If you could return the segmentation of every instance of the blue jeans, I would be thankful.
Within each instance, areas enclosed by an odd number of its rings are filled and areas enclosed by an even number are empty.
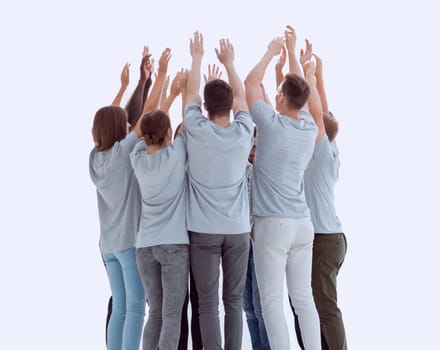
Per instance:
[[[255,272],[252,244],[250,244],[248,265],[245,288],[243,296],[243,308],[245,312],[253,350],[270,350],[269,342],[264,324],[259,294]]]
[[[148,319],[144,328],[142,350],[153,350],[157,349],[166,350],[176,350],[178,345],[180,333],[182,309],[187,292],[189,271],[189,246],[184,244],[165,244],[156,246],[140,248],[137,249],[137,260],[140,272],[145,289],[148,295],[149,308]]]
[[[105,263],[112,293],[112,312],[108,327],[107,350],[138,350],[139,348],[145,312],[145,295],[136,262],[135,248],[130,248],[123,251],[103,254],[103,258]]]

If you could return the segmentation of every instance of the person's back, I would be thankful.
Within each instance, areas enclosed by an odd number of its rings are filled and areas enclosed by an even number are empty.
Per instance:
[[[284,280],[297,311],[307,350],[316,350],[320,348],[319,318],[314,304],[311,286],[311,268],[313,237],[313,228],[304,192],[304,172],[312,156],[315,141],[318,135],[317,116],[323,112],[317,102],[317,94],[312,75],[313,67],[310,63],[304,80],[296,71],[286,75],[280,83],[276,97],[276,111],[269,105],[262,83],[267,66],[275,55],[278,55],[283,47],[283,38],[275,38],[268,46],[266,53],[248,75],[245,82],[247,102],[258,131],[257,142],[258,146],[254,163],[252,182],[252,213],[254,217],[254,259],[263,315],[271,350],[286,350],[290,348],[288,328],[284,313],[283,298]],[[289,28],[285,32],[286,46],[289,51],[289,57],[295,57],[291,41],[292,33]],[[311,115],[302,109],[307,102]]]
[[[195,232],[214,233],[239,233],[248,232],[250,228],[244,217],[248,217],[249,209],[247,197],[247,186],[246,177],[247,157],[251,144],[251,135],[253,131],[253,125],[248,113],[243,111],[238,111],[235,116],[235,120],[226,127],[222,127],[207,119],[202,114],[200,106],[193,104],[186,107],[185,120],[186,139],[188,151],[188,174],[189,182],[188,205],[188,229]]]
[[[138,143],[130,156],[135,173],[138,179],[142,195],[142,218],[136,246],[136,257],[144,287],[147,293],[149,302],[149,313],[148,320],[144,328],[143,349],[176,349],[179,341],[179,334],[182,308],[187,291],[189,268],[189,241],[186,227],[185,208],[187,183],[186,178],[186,148],[181,134],[171,145],[171,125],[167,113],[158,110],[147,114],[142,121],[141,129],[144,140]]]
[[[246,172],[248,155],[252,145],[254,128],[247,106],[242,85],[233,65],[234,55],[233,47],[228,40],[220,40],[220,50],[216,50],[218,59],[226,68],[230,85],[222,80],[210,71],[204,90],[205,107],[208,113],[208,120],[204,117],[201,110],[200,85],[200,67],[203,54],[203,37],[196,32],[190,44],[192,63],[188,78],[187,91],[187,104],[184,121],[188,156],[188,190],[187,223],[190,237],[191,266],[199,298],[199,314],[203,347],[208,350],[222,348],[218,303],[220,264],[223,271],[223,299],[225,314],[224,337],[224,350],[241,349],[243,320],[242,311],[242,302],[249,248],[249,204]],[[229,122],[230,109],[234,109],[235,121]]]
[[[135,243],[141,211],[141,198],[138,184],[129,160],[129,155],[138,139],[137,133],[133,132],[127,135],[127,113],[121,107],[110,106],[99,109],[95,116],[92,130],[95,146],[90,155],[89,164],[90,176],[97,189],[99,218],[101,230],[100,237],[100,248],[108,276],[112,293],[112,302],[113,308],[108,327],[108,348],[134,348],[139,347],[140,339],[144,316],[145,302],[145,296],[136,263],[135,252]]]
[[[307,111],[301,111],[299,121],[276,112],[268,105],[264,101],[260,100],[253,105],[251,113],[259,131],[258,138],[259,147],[255,157],[252,182],[253,189],[252,194],[252,212],[254,216],[270,216],[290,218],[299,218],[309,216],[309,211],[304,193],[303,176],[308,163],[312,156],[317,130],[312,118]]]
[[[98,205],[101,232],[100,241],[100,249],[104,253],[121,250],[134,246],[136,238],[141,210],[141,198],[138,184],[129,160],[129,154],[138,139],[134,133],[131,133],[122,140],[115,143],[110,149],[99,152],[93,149],[90,155],[89,166],[91,178],[97,189]]]

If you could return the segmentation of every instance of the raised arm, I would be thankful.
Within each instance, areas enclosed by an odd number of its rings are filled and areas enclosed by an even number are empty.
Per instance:
[[[187,85],[189,72],[188,69],[184,69],[182,72],[181,80],[180,82],[181,90],[182,110],[182,121],[184,118],[184,114],[185,108],[187,101]],[[183,125],[182,123],[182,127],[183,129]]]
[[[228,77],[229,83],[232,89],[234,99],[233,108],[234,113],[238,110],[243,110],[248,111],[248,106],[246,100],[243,86],[241,81],[235,69],[234,63],[235,55],[233,46],[228,39],[220,39],[220,48],[215,50],[218,59],[224,66],[226,70]]]
[[[135,125],[138,117],[139,117],[144,105],[150,87],[152,82],[151,77],[151,71],[149,70],[150,64],[150,57],[149,50],[148,46],[144,46],[142,56],[140,67],[140,77],[137,85],[134,91],[125,107],[128,115],[128,121],[131,125]]]
[[[153,110],[158,108],[160,100],[160,96],[162,91],[163,84],[166,78],[168,68],[168,64],[171,57],[171,50],[167,47],[163,52],[159,60],[159,65],[157,77],[153,85],[151,93],[146,102],[143,109],[141,114],[134,128],[135,133],[140,137],[142,137],[140,127],[142,117],[147,113]]]
[[[275,65],[276,85],[276,87],[280,86],[281,83],[284,79],[283,68],[286,62],[287,52],[286,54],[286,49],[287,48],[283,47],[279,58],[276,64]]]
[[[289,63],[289,73],[294,73],[301,76],[301,70],[300,65],[297,59],[295,54],[296,44],[296,34],[295,30],[292,26],[288,25],[287,25],[285,30],[284,35]]]
[[[316,79],[316,84],[317,88],[320,98],[323,111],[323,113],[329,113],[328,103],[324,86],[323,74],[322,61],[320,57],[313,53],[313,57],[315,58],[316,62],[316,71],[315,75]]]
[[[126,63],[123,68],[120,77],[121,85],[119,90],[112,103],[113,106],[120,106],[123,94],[124,94],[128,86],[129,82],[129,70],[130,64]]]
[[[323,118],[323,112],[321,103],[317,89],[316,84],[315,78],[316,66],[313,61],[309,60],[304,62],[303,69],[306,82],[307,81],[310,88],[310,95],[307,103],[308,103],[309,110],[318,128],[318,134],[316,139],[316,143],[322,138],[325,133],[325,128]]]
[[[167,95],[160,109],[168,114],[171,106],[174,101],[179,94],[181,94],[182,90],[182,75],[184,74],[184,70],[182,69],[181,71],[177,72],[172,82],[171,81],[170,91],[169,95]]]
[[[167,75],[165,80],[162,86],[162,89],[160,97],[159,109],[163,111],[164,111],[165,106],[165,102],[168,96],[167,97],[167,92],[169,85],[170,81],[170,77],[171,76]],[[157,72],[156,74],[156,79],[157,77]]]
[[[268,105],[272,106],[272,104],[270,100],[266,90],[262,82],[260,85],[260,86],[263,93],[264,99],[264,100]]]
[[[201,67],[201,63],[204,52],[203,47],[203,38],[202,34],[196,31],[193,38],[190,41],[190,51],[192,58],[192,62],[188,77],[187,87],[187,91],[186,104],[195,103],[201,105],[201,98],[199,94],[200,86],[201,72],[200,74]]]
[[[283,37],[279,37],[274,39],[270,42],[264,55],[256,65],[249,73],[245,81],[245,91],[247,103],[250,109],[253,105],[257,100],[264,100],[264,94],[261,88],[261,84],[265,74],[266,69],[273,57],[277,55],[281,52],[283,45]]]
[[[312,45],[307,38],[306,40],[305,38],[306,48],[305,50],[303,49],[300,50],[300,63],[303,68],[304,68],[304,64],[312,59]],[[298,74],[301,75],[301,73]]]

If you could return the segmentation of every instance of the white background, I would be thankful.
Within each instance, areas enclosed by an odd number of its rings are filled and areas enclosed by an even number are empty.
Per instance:
[[[288,1],[274,0],[266,2],[227,0],[217,2],[192,0],[177,2],[163,1],[151,2],[130,0],[60,1],[4,1],[0,6],[1,63],[0,67],[2,136],[0,140],[1,164],[0,349],[104,349],[104,323],[109,286],[98,248],[98,225],[96,195],[88,174],[88,154],[93,144],[90,131],[95,110],[111,102],[119,87],[120,70],[125,62],[131,62],[131,82],[123,101],[124,105],[136,85],[142,48],[147,43],[156,59],[165,47],[171,47],[173,55],[169,70],[171,74],[190,64],[189,39],[197,28],[205,37],[204,72],[208,63],[216,63],[214,50],[220,38],[229,37],[235,47],[237,69],[242,79],[260,58],[270,40],[282,33],[287,23],[297,28],[299,50],[307,36],[324,62],[324,72],[330,108],[340,121],[339,144],[342,166],[336,191],[338,212],[348,239],[348,253],[339,278],[339,296],[350,349],[438,349],[439,281],[439,208],[438,103],[439,61],[438,36],[440,28],[433,1]],[[265,83],[271,97],[275,94],[274,71],[271,64]],[[174,126],[180,118],[180,99],[171,110]],[[250,349],[247,327],[244,323],[243,349]]]

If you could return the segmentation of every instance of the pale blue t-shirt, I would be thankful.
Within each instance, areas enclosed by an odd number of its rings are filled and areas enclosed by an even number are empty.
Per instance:
[[[207,119],[202,113],[201,108],[198,104],[190,104],[186,107],[184,123],[188,157],[188,189],[187,222],[188,230],[193,232],[219,234],[238,234],[250,232],[249,217],[249,203],[246,171],[249,153],[253,144],[253,136],[254,126],[249,113],[242,110],[236,111],[234,121],[224,128]]]
[[[257,149],[254,160],[252,178],[252,215],[266,217],[299,218],[310,216],[304,192],[303,175],[308,163],[312,157],[314,145],[318,130],[311,115],[307,111],[300,110],[300,119],[296,120],[278,113],[269,105],[261,99],[252,105],[251,114],[257,128]]]
[[[143,140],[137,143],[133,151],[130,155],[131,163],[139,183],[142,196],[142,215],[136,243],[136,248],[146,247],[169,244],[190,244],[186,227],[185,206],[187,187],[186,172],[185,168],[187,159],[185,145],[182,135],[179,134],[172,145],[158,150],[152,154],[146,154],[147,147]]]
[[[98,152],[94,149],[91,151],[89,161],[89,170],[91,178],[97,189],[98,208],[100,223],[100,237],[99,244],[101,253],[112,253],[135,247],[136,235],[138,230],[141,213],[141,197],[138,183],[130,163],[129,155],[138,140],[138,138],[133,131],[122,140],[117,142],[109,150]]]
[[[305,194],[310,210],[315,233],[320,233],[329,234],[342,232],[341,222],[337,216],[334,204],[334,190],[339,174],[339,169],[340,165],[338,148],[335,141],[330,143],[327,135],[324,135],[315,146],[312,158],[304,174]]]

